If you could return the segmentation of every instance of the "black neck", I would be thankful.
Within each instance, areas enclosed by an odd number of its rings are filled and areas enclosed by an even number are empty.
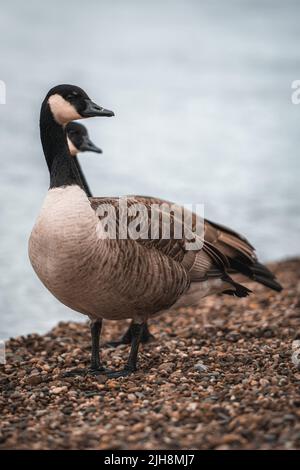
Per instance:
[[[92,194],[90,189],[83,172],[81,168],[81,166],[78,160],[77,156],[73,157],[72,157],[74,161],[77,168],[78,172],[79,173],[82,185],[88,197],[92,197]]]
[[[80,176],[77,167],[70,154],[67,142],[66,133],[64,127],[58,124],[55,120],[52,114],[48,103],[45,101],[42,106],[40,118],[40,132],[43,149],[50,174],[50,188],[58,187],[77,184],[82,187]]]

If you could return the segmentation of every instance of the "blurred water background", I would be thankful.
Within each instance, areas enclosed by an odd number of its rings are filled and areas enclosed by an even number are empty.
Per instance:
[[[296,0],[226,0],[153,0],[149,2],[134,0],[51,1],[48,5],[38,0],[22,1],[2,1],[0,15],[0,78],[7,84],[7,105],[0,105],[0,134],[1,150],[0,193],[1,197],[0,298],[1,317],[0,338],[33,332],[44,332],[59,320],[81,319],[80,315],[68,310],[49,294],[34,274],[27,256],[27,240],[48,187],[48,176],[39,140],[38,119],[41,101],[49,88],[59,83],[72,83],[82,86],[95,101],[115,111],[116,117],[86,122],[92,138],[104,151],[103,156],[85,155],[80,159],[95,195],[152,194],[180,202],[204,203],[206,217],[231,226],[248,237],[264,261],[275,260],[299,254],[299,206],[300,192],[299,173],[300,107],[291,103],[291,82],[300,78],[299,42],[300,38],[300,2]]]

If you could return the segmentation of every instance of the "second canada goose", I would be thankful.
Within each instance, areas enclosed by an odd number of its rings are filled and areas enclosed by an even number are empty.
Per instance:
[[[90,139],[86,127],[78,122],[69,122],[66,127],[68,145],[70,153],[74,160],[79,173],[82,185],[88,197],[92,197],[92,193],[88,184],[77,157],[78,153],[87,152],[89,151],[97,153],[102,153],[102,150],[93,143]],[[130,325],[125,333],[120,340],[107,342],[107,345],[113,347],[117,346],[120,344],[130,344],[132,335],[131,330],[132,326]],[[146,343],[155,337],[150,332],[147,323],[145,323],[141,336],[141,342]]]
[[[88,197],[92,197],[92,193],[88,184],[77,157],[78,153],[92,151],[90,152],[102,153],[102,150],[93,143],[90,139],[86,127],[78,122],[69,122],[66,127],[69,150],[72,157],[73,157],[79,173],[83,187]],[[131,324],[120,340],[107,342],[107,345],[113,347],[123,344],[130,344],[132,335],[131,332]],[[141,342],[146,343],[155,337],[150,332],[147,323],[145,323],[141,336]]]
[[[75,157],[81,152],[88,152],[103,153],[101,148],[98,147],[90,140],[88,132],[85,126],[77,122],[69,122],[66,127],[68,144],[71,156]]]
[[[82,152],[93,152],[101,154],[102,150],[98,147],[90,140],[88,132],[85,126],[77,122],[71,122],[66,125],[67,139],[70,154],[74,160],[79,173],[84,189],[89,197],[92,197],[92,194],[83,172],[79,163],[77,155]]]
[[[102,220],[98,216],[99,210],[109,205],[118,208],[119,198],[88,198],[83,188],[77,168],[68,150],[65,126],[69,121],[94,116],[113,116],[112,112],[95,105],[84,91],[77,87],[69,85],[60,85],[50,90],[41,106],[40,127],[41,139],[46,161],[50,170],[50,187],[31,234],[29,242],[29,254],[32,265],[39,278],[52,294],[64,304],[77,311],[88,316],[91,320],[92,345],[91,368],[96,372],[104,373],[99,354],[99,340],[103,318],[111,320],[133,319],[131,350],[124,370],[107,373],[112,377],[126,376],[136,370],[138,350],[145,321],[153,316],[196,296],[198,301],[201,297],[219,292],[243,297],[248,295],[250,291],[231,277],[230,271],[247,275],[251,270],[250,265],[256,265],[256,260],[249,261],[251,250],[249,244],[240,237],[235,243],[238,254],[233,264],[223,248],[224,240],[213,243],[204,238],[202,247],[191,251],[186,249],[186,237],[176,238],[172,235],[167,240],[161,237],[154,239],[127,239],[106,237]],[[257,265],[261,277],[270,278],[269,272]],[[144,205],[150,214],[151,204],[145,198]],[[129,207],[137,202],[133,196],[128,201]],[[228,229],[223,231],[230,238],[232,232]],[[151,225],[151,218],[144,221]],[[116,218],[120,224],[119,212]],[[177,222],[174,216],[173,223]]]
[[[205,240],[211,243],[227,256],[230,265],[228,269],[233,277],[237,276],[244,282],[254,281],[263,285],[276,291],[280,291],[281,287],[276,280],[275,277],[265,266],[258,262],[253,246],[241,235],[229,228],[205,219],[204,224]],[[86,128],[81,124],[72,122],[66,126],[70,152],[74,158],[79,171],[84,188],[88,196],[92,198],[92,195],[76,156],[79,151],[90,151],[102,152],[90,140],[87,146],[85,141],[88,136]],[[175,203],[155,197],[133,195],[136,202],[151,204],[165,204],[170,207],[174,207]],[[131,324],[122,337],[116,341],[111,341],[106,345],[113,346],[117,346],[121,344],[130,344],[132,339],[132,327],[134,330],[134,323]],[[153,335],[149,331],[147,323],[145,322],[141,336],[141,342],[145,343],[152,339]],[[195,226],[197,215],[192,214]]]

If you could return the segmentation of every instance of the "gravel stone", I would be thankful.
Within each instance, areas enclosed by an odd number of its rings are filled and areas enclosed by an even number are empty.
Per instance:
[[[7,365],[0,365],[0,449],[237,449],[300,449],[300,372],[292,359],[293,343],[300,333],[300,260],[295,259],[269,265],[285,288],[280,294],[257,284],[248,284],[253,294],[244,299],[225,296],[206,297],[198,307],[170,311],[150,321],[150,328],[156,339],[140,348],[138,372],[125,378],[110,379],[104,375],[67,375],[78,369],[89,369],[90,336],[88,324],[60,323],[45,335],[32,334],[11,339],[6,343]],[[114,350],[103,346],[101,352],[103,363],[108,369],[119,369],[123,367],[128,356],[129,346],[122,346]],[[125,322],[105,322],[102,343],[120,337],[126,327]]]

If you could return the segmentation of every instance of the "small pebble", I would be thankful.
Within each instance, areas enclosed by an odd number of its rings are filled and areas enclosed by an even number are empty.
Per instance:
[[[208,369],[208,367],[201,362],[198,362],[198,363],[194,365],[194,368],[199,372],[206,372]]]

